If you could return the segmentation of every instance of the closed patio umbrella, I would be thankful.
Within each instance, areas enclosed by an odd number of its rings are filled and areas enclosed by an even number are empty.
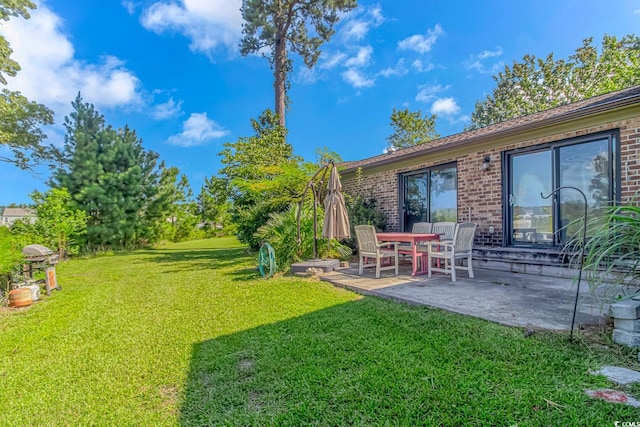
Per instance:
[[[336,166],[331,163],[331,170],[327,188],[328,188],[328,193],[324,200],[325,215],[322,232],[322,236],[328,239],[340,239],[350,237],[350,228],[348,215],[343,195],[341,192],[341,184]]]

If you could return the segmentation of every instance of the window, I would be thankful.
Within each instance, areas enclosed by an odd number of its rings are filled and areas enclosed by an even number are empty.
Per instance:
[[[508,235],[508,243],[512,245],[535,245],[550,246],[563,244],[576,232],[579,225],[571,222],[582,217],[584,210],[584,200],[578,191],[571,189],[563,189],[546,199],[554,189],[565,186],[579,188],[586,196],[589,209],[607,205],[616,200],[617,176],[618,165],[617,132],[610,132],[534,148],[522,151],[515,151],[506,154],[506,196],[505,207]]]
[[[413,224],[417,222],[424,222],[457,221],[457,168],[455,164],[450,164],[400,175],[400,216],[401,220],[400,229],[406,231],[411,231]]]

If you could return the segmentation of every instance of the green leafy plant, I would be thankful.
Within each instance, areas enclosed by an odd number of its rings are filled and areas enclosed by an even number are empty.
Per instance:
[[[345,244],[353,249],[357,248],[357,243],[355,237],[355,225],[373,225],[377,230],[382,231],[386,230],[388,222],[386,215],[377,208],[377,200],[373,197],[364,198],[359,196],[357,197],[351,197],[345,194],[345,199],[349,216],[351,232],[351,237],[343,240]]]
[[[397,148],[404,148],[426,143],[441,137],[435,130],[435,125],[436,115],[426,116],[423,117],[420,110],[412,112],[408,109],[400,110],[393,108],[390,120],[394,133],[388,137],[386,139],[390,146]]]
[[[283,212],[270,213],[267,223],[260,227],[256,233],[255,238],[261,242],[269,242],[274,249],[279,270],[286,270],[291,264],[313,256],[314,235],[313,230],[313,215],[311,202],[304,205],[300,218],[300,243],[298,243],[297,220],[298,204],[292,204]],[[317,255],[321,258],[328,258],[349,259],[352,250],[334,239],[330,242],[321,237],[321,226],[324,215],[322,209],[318,209],[317,223],[318,227],[317,234]]]
[[[278,117],[270,110],[266,110],[256,119],[251,119],[251,126],[255,134],[249,137],[241,137],[234,142],[225,142],[223,151],[219,153],[224,167],[218,171],[221,181],[214,183],[217,187],[219,197],[230,202],[229,211],[232,220],[237,226],[239,240],[257,251],[261,243],[253,238],[258,228],[266,223],[271,213],[284,211],[288,205],[298,199],[303,191],[309,175],[302,158],[294,155],[292,146],[286,142],[287,129],[278,124]]]
[[[8,292],[12,275],[19,271],[23,258],[19,244],[15,238],[7,227],[0,227],[0,294],[4,292]]]
[[[237,231],[237,238],[242,242],[248,245],[251,250],[258,250],[262,242],[260,235],[258,231],[260,227],[265,225],[269,219],[270,215],[279,213],[284,211],[285,207],[277,208],[271,204],[266,202],[248,206],[238,206],[234,207],[234,219]]]
[[[78,254],[80,245],[84,240],[86,233],[87,217],[85,212],[71,208],[71,196],[66,189],[57,189],[53,188],[45,193],[34,192],[29,196],[34,200],[37,217],[34,223],[27,220],[19,220],[12,224],[11,231],[17,244],[22,247],[32,244],[40,244],[50,248],[58,253],[61,259],[68,255]]]

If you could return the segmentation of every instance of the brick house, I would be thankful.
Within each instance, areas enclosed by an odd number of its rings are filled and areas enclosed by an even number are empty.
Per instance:
[[[613,200],[621,204],[628,202],[640,188],[640,85],[580,101],[478,129],[441,138],[432,142],[361,160],[343,163],[342,177],[343,191],[351,196],[376,197],[378,207],[388,216],[390,230],[410,231],[413,223],[421,221],[470,221],[478,224],[475,242],[475,257],[482,266],[524,272],[551,273],[562,264],[560,250],[573,230],[565,226],[582,215],[584,203],[578,191],[566,189],[546,199],[539,194],[548,195],[559,186],[572,186],[581,189],[586,195],[590,209]]]

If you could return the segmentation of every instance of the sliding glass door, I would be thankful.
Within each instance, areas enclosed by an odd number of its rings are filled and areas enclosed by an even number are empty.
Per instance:
[[[428,173],[418,173],[404,176],[403,181],[403,202],[402,207],[404,223],[404,230],[410,231],[414,223],[428,221],[428,195],[427,191],[428,183]]]
[[[453,222],[457,222],[457,171],[456,167],[447,167],[440,169],[435,169],[430,171],[429,200],[430,211],[429,222],[441,222],[446,221]]]
[[[401,185],[400,203],[401,217],[400,230],[410,231],[416,222],[457,221],[457,167],[451,164],[402,175],[400,179]]]
[[[598,207],[604,207],[613,200],[613,187],[612,182],[613,166],[607,138],[569,146],[561,147],[558,150],[559,163],[558,180],[558,186],[570,186],[580,189],[585,194],[592,215],[598,214]],[[574,221],[584,214],[584,199],[576,190],[561,190],[559,197],[560,238],[561,244],[580,230],[580,225]]]
[[[553,237],[552,199],[544,199],[542,195],[548,196],[553,187],[552,178],[552,154],[550,150],[542,151],[511,156],[510,170],[512,171],[511,176],[509,202],[509,209],[511,221],[512,243],[532,243],[553,244]]]
[[[507,217],[508,240],[511,245],[540,245],[547,246],[564,244],[579,230],[580,225],[574,221],[581,218],[584,212],[584,201],[577,189],[585,193],[589,209],[605,206],[615,200],[616,174],[617,132],[610,133],[546,146],[542,149],[508,153],[506,158],[507,162],[507,200],[505,212]],[[541,196],[549,196],[553,190],[561,187],[574,187],[562,189],[547,199]]]

